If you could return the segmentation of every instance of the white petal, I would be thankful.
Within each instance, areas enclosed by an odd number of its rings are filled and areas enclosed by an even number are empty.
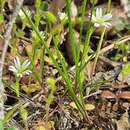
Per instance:
[[[102,17],[106,20],[110,20],[112,18],[112,14],[110,13],[103,16],[105,17]]]
[[[41,37],[45,37],[45,33],[42,31],[40,31],[40,33]]]
[[[99,8],[97,8],[96,11],[96,17],[100,16],[99,15]]]
[[[97,23],[94,24],[95,27],[99,27],[101,25]]]
[[[14,60],[14,64],[17,69],[19,69],[21,66],[20,61],[18,57],[17,56]]]
[[[16,74],[16,76],[22,78],[23,75],[21,73],[17,73],[19,74]]]
[[[28,59],[24,61],[22,65],[22,69],[26,69],[30,64],[30,61]]]
[[[13,68],[14,69],[15,68],[16,69],[12,64],[10,67],[9,65],[9,70]]]
[[[17,58],[14,58],[14,65],[17,64]]]
[[[27,9],[26,12],[29,18],[30,16],[31,18],[31,14],[30,10]]]
[[[98,18],[102,17],[102,8],[97,8],[96,11],[96,17]]]
[[[9,70],[15,72],[17,71],[15,67],[13,66],[9,66]]]
[[[102,25],[108,28],[111,26],[111,23],[107,22],[103,22],[105,23],[102,23]]]
[[[102,8],[99,8],[99,17],[102,17]]]
[[[24,77],[22,76],[24,75],[20,74],[20,78]]]
[[[112,24],[108,22],[105,23],[109,26],[112,26]]]
[[[25,16],[22,10],[20,8],[19,15],[20,17],[24,19],[25,17]]]
[[[25,74],[30,75],[32,72],[33,71],[27,70],[26,69]]]

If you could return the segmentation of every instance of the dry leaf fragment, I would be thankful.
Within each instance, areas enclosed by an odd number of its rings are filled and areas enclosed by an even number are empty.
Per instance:
[[[27,96],[28,95],[32,93],[40,90],[41,88],[39,84],[40,83],[35,83],[37,84],[30,84],[29,86],[25,85],[21,86],[22,89],[25,93],[26,91]]]
[[[32,46],[33,45],[30,44],[26,45],[25,49],[28,54],[31,54],[33,50]]]
[[[41,121],[39,121],[37,125],[36,127],[35,125],[35,130],[52,130],[50,129],[54,128],[54,122],[52,121],[47,122]]]
[[[94,108],[96,107],[92,104],[90,103],[86,103],[88,104],[85,104],[85,109],[89,111],[96,109]]]
[[[85,110],[90,111],[95,109],[95,106],[93,104],[89,103],[85,104]],[[71,102],[70,105],[72,108],[77,109],[77,107],[75,103],[73,102]]]
[[[118,103],[116,102],[112,107],[112,109],[113,111],[117,111],[118,109]]]
[[[38,126],[35,130],[46,130],[44,126],[40,125],[42,126]]]
[[[123,91],[125,92],[118,93],[117,96],[119,98],[126,99],[130,99],[130,92],[128,91]]]
[[[4,44],[3,39],[0,38],[0,51],[4,50],[3,49]]]
[[[118,83],[112,83],[112,87],[118,89],[125,88],[129,86],[125,84],[120,83],[122,84]]]
[[[126,111],[122,116],[120,120],[116,121],[117,125],[117,130],[126,130],[130,129],[130,124],[128,120],[129,118],[128,111]]]
[[[16,5],[16,0],[8,0],[8,5],[11,10],[15,10],[14,9]]]
[[[49,11],[53,12],[56,16],[57,15],[59,10],[60,12],[65,6],[65,0],[52,0],[51,5],[50,3]]]
[[[114,95],[111,91],[107,90],[104,90],[106,91],[102,91],[101,96],[102,98],[111,99],[115,99],[116,98],[115,93]]]
[[[130,74],[129,74],[126,76],[125,77],[120,73],[118,77],[118,80],[122,82],[123,80],[123,83],[128,83],[126,84],[130,85]]]
[[[127,111],[129,109],[130,105],[128,102],[124,102],[122,105],[122,107],[126,109]]]
[[[90,82],[92,75],[93,62],[90,61],[86,66],[84,70],[84,72],[86,80],[89,80]]]
[[[77,109],[77,107],[75,103],[73,102],[71,102],[70,105],[72,108]]]

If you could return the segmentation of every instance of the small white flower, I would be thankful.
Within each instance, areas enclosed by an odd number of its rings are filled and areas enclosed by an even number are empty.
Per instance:
[[[107,27],[111,26],[110,20],[111,22],[112,15],[113,14],[109,13],[105,15],[103,15],[103,13],[102,8],[97,8],[96,10],[96,14],[94,15],[92,15],[92,22],[93,22],[95,27],[98,27],[103,26],[109,28]]]
[[[59,19],[62,20],[60,21],[67,20],[68,19],[67,14],[64,12],[58,12]]]
[[[41,31],[40,30],[40,34],[43,39],[47,38],[46,37],[45,32]]]
[[[25,19],[26,17],[23,11],[21,9],[19,12],[19,15],[21,19]],[[31,13],[30,10],[26,9],[25,10],[26,14],[30,17],[31,17]]]
[[[33,31],[32,32],[31,36],[32,34],[32,38],[36,39],[40,39],[39,38],[36,33],[37,32]],[[46,37],[45,32],[41,31],[40,30],[40,35],[44,40]]]
[[[13,72],[16,76],[17,77],[23,77],[23,75],[28,75],[32,73],[32,71],[28,69],[29,65],[30,65],[30,61],[28,59],[26,60],[22,63],[21,63],[19,58],[17,56],[14,60],[14,61],[13,65],[9,66],[9,70]]]

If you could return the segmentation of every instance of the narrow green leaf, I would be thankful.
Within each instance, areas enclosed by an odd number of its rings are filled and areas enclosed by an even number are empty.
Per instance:
[[[0,121],[0,130],[4,130],[3,123],[4,122]]]

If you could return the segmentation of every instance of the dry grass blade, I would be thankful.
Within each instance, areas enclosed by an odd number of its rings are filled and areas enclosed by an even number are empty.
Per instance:
[[[3,102],[4,98],[3,100],[4,92],[4,88],[2,80],[3,70],[5,58],[9,42],[11,37],[11,32],[13,27],[13,23],[14,24],[19,11],[23,3],[23,0],[18,1],[18,0],[17,1],[17,4],[11,19],[9,23],[8,22],[8,26],[5,33],[4,38],[4,45],[2,54],[0,62],[0,93],[1,91],[0,96],[0,105],[1,103],[0,107],[1,105],[0,114],[0,120],[4,118],[4,113],[3,108],[4,100]]]

